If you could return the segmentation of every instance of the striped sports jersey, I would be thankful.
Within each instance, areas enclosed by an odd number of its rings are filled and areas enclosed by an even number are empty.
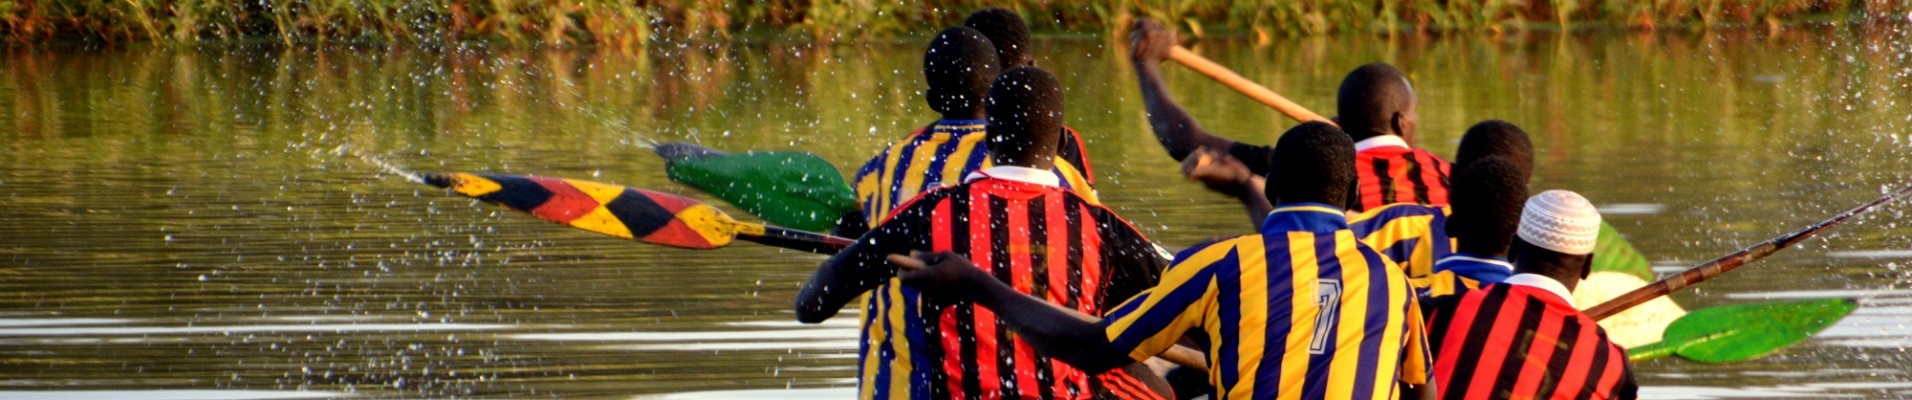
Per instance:
[[[1603,329],[1595,321],[1576,310],[1570,301],[1548,290],[1520,284],[1502,283],[1456,295],[1429,300],[1428,332],[1436,357],[1435,371],[1443,399],[1494,399],[1517,398],[1557,399],[1629,399],[1638,396],[1625,350],[1611,343]]]
[[[1156,286],[1118,306],[1101,322],[1111,345],[1138,361],[1162,352],[1187,334],[1207,350],[1210,379],[1218,399],[1397,399],[1399,383],[1422,384],[1427,382],[1431,360],[1426,345],[1420,311],[1404,275],[1388,260],[1354,238],[1341,209],[1319,204],[1301,204],[1277,208],[1263,224],[1260,234],[1243,236],[1183,251]]]
[[[1349,210],[1360,212],[1394,203],[1411,203],[1433,205],[1447,205],[1451,163],[1427,151],[1410,147],[1398,136],[1380,135],[1356,143],[1357,190],[1350,194]],[[1244,162],[1254,174],[1266,176],[1271,173],[1274,152],[1272,147],[1235,143],[1229,150],[1232,156]]]
[[[1350,219],[1351,230],[1366,244],[1398,264],[1412,278],[1421,278],[1433,274],[1435,261],[1453,254],[1456,242],[1447,235],[1445,227],[1452,208],[1445,206],[1432,206],[1410,203],[1398,203],[1368,210]]]
[[[1370,209],[1393,203],[1411,203],[1435,205],[1448,205],[1449,176],[1451,167],[1448,162],[1422,149],[1413,149],[1405,147],[1382,146],[1356,152],[1357,190],[1350,194],[1350,202],[1357,211]]]
[[[874,226],[895,207],[932,188],[954,184],[970,173],[994,165],[988,154],[984,120],[941,120],[910,135],[906,140],[894,143],[864,164],[858,171],[853,181],[855,195],[866,219],[864,226]],[[1099,203],[1091,187],[1093,183],[1091,171],[1080,138],[1074,130],[1064,127],[1062,145],[1058,147],[1055,159],[1055,171],[1067,189],[1073,190],[1092,203]]]
[[[1098,392],[1131,393],[1141,387],[1117,369],[1103,375],[1116,379],[1094,379],[1080,371],[1036,353],[1029,345],[1016,338],[991,310],[968,303],[926,302],[919,292],[897,281],[884,256],[915,251],[955,251],[1019,290],[1084,313],[1097,316],[1114,304],[1149,287],[1168,262],[1141,233],[1110,211],[1060,187],[985,176],[953,187],[933,190],[907,203],[841,255],[870,275],[858,279],[878,283],[870,293],[863,312],[859,396],[866,399],[912,398],[925,399],[1010,398],[1089,398]],[[994,167],[981,174],[1013,167]],[[1023,169],[1036,176],[1047,172]]]

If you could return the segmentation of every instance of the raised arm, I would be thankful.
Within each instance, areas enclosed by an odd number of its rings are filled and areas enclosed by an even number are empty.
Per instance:
[[[1170,95],[1158,67],[1168,56],[1176,43],[1176,34],[1151,20],[1144,19],[1135,23],[1131,37],[1130,57],[1139,82],[1142,96],[1153,132],[1170,156],[1180,162],[1197,148],[1228,149],[1234,141],[1212,135],[1201,128],[1185,109],[1178,105]]]
[[[899,255],[891,255],[888,261],[904,269],[902,276],[903,283],[924,291],[941,300],[970,301],[994,310],[1017,310],[996,314],[1021,338],[1041,353],[1062,361],[1085,372],[1093,374],[1136,362],[1128,357],[1128,352],[1116,348],[1107,338],[1097,319],[1021,293],[971,264],[969,260],[953,253],[919,254],[915,258]]]

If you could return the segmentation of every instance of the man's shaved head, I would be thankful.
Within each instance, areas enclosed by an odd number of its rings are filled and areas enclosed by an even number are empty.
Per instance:
[[[983,98],[995,76],[999,71],[995,57],[995,51],[990,41],[978,31],[965,27],[951,27],[941,32],[931,43],[924,55],[923,64],[925,79],[929,87],[925,97],[932,109],[944,114],[956,114],[973,113],[982,107]]]
[[[995,47],[998,59],[1003,70],[1021,66],[1029,66],[1034,64],[1033,60],[1030,29],[1020,15],[1013,11],[999,7],[991,7],[971,13],[964,22],[965,26],[978,30],[990,40]]]
[[[1339,126],[1356,141],[1379,135],[1397,135],[1406,138],[1412,138],[1418,122],[1415,112],[1416,97],[1405,75],[1397,69],[1385,63],[1371,63],[1357,68],[1346,76],[1342,82],[1337,97],[1337,107]]]

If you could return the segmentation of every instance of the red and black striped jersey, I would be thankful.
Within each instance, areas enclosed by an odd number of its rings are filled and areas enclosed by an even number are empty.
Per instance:
[[[1411,203],[1435,206],[1447,205],[1451,166],[1449,162],[1423,149],[1409,147],[1396,136],[1377,136],[1358,143],[1356,155],[1357,189],[1351,193],[1347,209],[1357,213],[1395,203]],[[1274,152],[1272,147],[1236,143],[1229,148],[1231,156],[1243,161],[1254,174],[1266,176],[1271,172]]]
[[[1569,301],[1548,290],[1524,285],[1500,283],[1450,296],[1435,297],[1425,303],[1430,344],[1435,354],[1435,374],[1442,399],[1630,399],[1638,397],[1626,351],[1610,342],[1604,330],[1592,319],[1575,309]]]
[[[861,274],[858,281],[880,282],[869,294],[865,305],[860,357],[860,398],[968,399],[973,398],[1089,398],[1098,393],[1139,393],[1133,379],[1111,374],[1115,379],[1098,379],[1040,354],[1019,339],[988,309],[970,303],[927,301],[919,292],[897,282],[884,256],[919,251],[956,251],[1020,291],[1093,316],[1152,286],[1168,261],[1138,230],[1109,210],[1059,187],[999,178],[984,178],[928,192],[898,208],[892,215],[840,255]]]
[[[1451,165],[1446,161],[1425,150],[1396,146],[1381,146],[1355,152],[1358,189],[1350,195],[1351,208],[1358,212],[1395,203],[1413,203],[1437,206],[1449,204],[1447,195]]]

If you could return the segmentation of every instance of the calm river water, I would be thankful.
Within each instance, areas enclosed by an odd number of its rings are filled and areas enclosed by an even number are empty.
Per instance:
[[[884,144],[933,119],[919,96],[921,39],[828,47],[773,44],[573,50],[244,47],[0,50],[0,398],[423,398],[844,397],[854,382],[855,318],[801,327],[787,311],[797,285],[821,258],[744,243],[712,252],[666,249],[582,233],[398,179],[331,150],[344,144],[418,170],[557,175],[677,192],[646,144],[689,140],[722,149],[798,149],[819,153],[847,171]],[[1329,112],[1340,75],[1364,62],[1390,61],[1410,73],[1422,100],[1423,146],[1449,156],[1463,128],[1485,118],[1509,119],[1530,131],[1540,154],[1534,190],[1565,188],[1585,193],[1663,271],[1687,266],[1831,215],[1912,179],[1912,48],[1904,26],[1692,33],[1533,34],[1292,39],[1263,45],[1211,39],[1196,50],[1318,111]],[[1688,308],[1778,298],[1840,296],[1864,297],[1862,310],[1817,338],[1758,361],[1716,366],[1671,359],[1642,363],[1637,370],[1652,397],[1909,397],[1912,386],[1912,204],[1898,204],[1782,254],[1675,297]],[[1248,229],[1235,205],[1186,181],[1151,138],[1126,58],[1106,39],[1056,39],[1039,42],[1039,64],[1057,73],[1067,87],[1069,123],[1084,132],[1105,201],[1161,242],[1180,245]],[[1241,140],[1268,143],[1293,122],[1187,70],[1170,67],[1175,94],[1208,129]]]

